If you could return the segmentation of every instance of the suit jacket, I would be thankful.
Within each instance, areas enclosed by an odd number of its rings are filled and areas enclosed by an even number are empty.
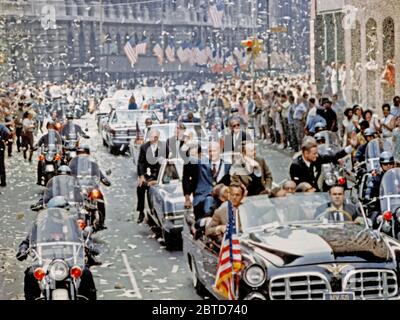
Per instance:
[[[343,206],[343,210],[349,213],[352,217],[353,221],[358,217],[361,216],[360,212],[358,207],[353,204],[345,202]],[[315,217],[316,217],[324,212],[329,208],[332,207],[331,201],[327,203],[322,205],[316,209]]]
[[[265,189],[270,189],[272,186],[272,180],[273,182],[272,174],[266,162],[263,158],[257,157],[254,159],[260,164],[261,170],[261,182]],[[250,175],[250,172],[246,169],[238,171],[235,172],[234,167],[234,165],[231,170],[232,182],[244,184],[246,188],[252,183],[252,179]]]
[[[219,233],[217,233],[217,227],[221,225],[227,225],[228,223],[228,212],[227,203],[224,203],[221,207],[216,210],[215,211],[210,222],[206,227],[206,228],[205,232],[206,236],[213,238],[219,237],[223,236]]]
[[[315,162],[311,164],[309,168],[303,160],[303,156],[301,155],[294,159],[290,167],[290,175],[291,179],[297,184],[303,182],[307,182],[311,184],[318,192],[319,190],[318,183],[318,179],[321,172],[322,164],[327,163],[334,162],[346,156],[347,154],[343,149],[336,154],[331,156],[332,155],[319,156]]]
[[[150,146],[150,142],[146,142],[140,147],[139,160],[138,158],[137,172],[138,176],[144,175],[148,179],[157,179],[159,170],[160,168],[162,159],[166,157],[166,145],[162,142],[158,142],[158,146],[154,157]]]
[[[217,227],[221,225],[223,225],[227,226],[229,221],[228,212],[228,202],[224,202],[218,209],[216,209],[209,224],[206,226],[205,235],[212,238],[222,238],[223,234],[219,233],[217,233]],[[238,229],[241,230],[241,225],[240,220],[238,216],[239,221],[237,221]]]
[[[252,141],[252,140],[249,134],[244,131],[239,132],[239,137],[235,143],[234,141],[233,134],[231,133],[225,135],[224,138],[224,152],[230,152],[234,151],[237,152],[241,152],[241,146],[242,142],[247,141]]]
[[[178,151],[177,148],[176,142],[177,140],[176,136],[171,136],[173,137],[168,138],[166,144],[166,153],[168,158],[175,158],[182,157],[182,155],[186,155],[186,153],[180,150],[184,142],[180,140],[179,147]]]
[[[230,164],[225,163],[221,160],[222,161],[220,166],[217,180],[215,182],[212,174],[211,165],[208,158],[202,158],[193,163],[189,163],[184,165],[182,184],[184,195],[189,195],[192,193],[194,194],[193,199],[193,205],[197,205],[209,195],[211,195],[214,185],[219,183],[223,183],[226,185],[230,185]]]

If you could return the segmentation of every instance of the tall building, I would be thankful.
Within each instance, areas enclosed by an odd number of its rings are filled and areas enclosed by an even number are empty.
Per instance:
[[[338,78],[331,77],[331,85],[337,83],[339,94],[343,96],[348,106],[358,103],[367,108],[375,108],[379,111],[383,102],[390,102],[395,94],[400,92],[400,72],[394,72],[394,66],[400,66],[400,2],[396,0],[381,1],[377,0],[313,0],[311,45],[312,75],[320,92],[329,84],[326,78],[328,66],[334,64],[338,70]]]
[[[164,0],[154,1],[124,0],[50,0],[46,1],[24,0],[0,0],[0,34],[7,35],[1,37],[0,48],[7,60],[7,68],[3,67],[3,78],[5,74],[13,80],[24,79],[47,79],[60,81],[69,78],[103,81],[112,81],[118,79],[131,79],[139,75],[169,75],[173,77],[190,77],[202,75],[211,75],[209,67],[176,62],[169,62],[165,59],[161,66],[153,52],[153,48],[157,42],[165,48],[172,39],[176,49],[183,44],[195,44],[200,43],[221,51],[222,47],[232,50],[240,45],[241,40],[257,31],[264,34],[266,41],[269,18],[268,12],[279,7],[282,2],[293,4],[286,6],[289,11],[278,12],[281,19],[278,24],[291,20],[291,25],[286,36],[280,35],[273,39],[272,49],[287,50],[289,45],[294,42],[289,53],[293,57],[301,57],[297,63],[299,69],[306,64],[301,60],[307,56],[301,47],[307,41],[296,38],[305,34],[297,24],[299,12],[290,7],[310,0],[235,0],[225,1],[222,27],[214,28],[209,15],[209,8],[217,1],[199,0]],[[138,61],[132,68],[124,52],[124,46],[131,37],[137,42],[145,38],[148,44],[145,54],[139,56]],[[282,64],[276,63],[272,67],[279,70]],[[252,6],[256,6],[257,10],[252,10]],[[302,11],[301,19],[305,19]]]

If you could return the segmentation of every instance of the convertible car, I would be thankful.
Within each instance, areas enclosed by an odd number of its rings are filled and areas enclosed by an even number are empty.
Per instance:
[[[183,123],[187,129],[187,133],[192,141],[201,143],[203,145],[207,145],[209,137],[205,130],[200,123]],[[164,123],[162,124],[154,124],[150,126],[150,129],[157,129],[160,133],[159,141],[166,142],[168,138],[169,138],[175,135],[176,127],[177,123]],[[137,161],[139,157],[140,148],[142,144],[149,141],[149,131],[147,131],[143,141],[131,140],[129,147],[129,151],[135,165],[137,165]]]
[[[400,250],[400,242],[370,229],[367,218],[363,215],[354,222],[348,213],[341,211],[342,219],[334,218],[333,211],[325,210],[328,200],[325,194],[297,194],[282,198],[269,198],[265,196],[248,197],[239,208],[239,236],[242,258],[242,268],[239,274],[239,299],[277,300],[292,299],[341,299],[345,300],[358,299],[397,299]],[[213,289],[217,267],[220,244],[219,239],[212,239],[204,235],[195,241],[189,227],[193,221],[187,214],[182,232],[184,256],[191,274],[196,291],[204,293],[205,289],[219,299],[223,298]]]
[[[140,130],[143,130],[145,126],[145,118],[151,118],[154,123],[160,122],[157,116],[153,111],[139,110],[123,110],[113,109],[108,116],[104,116],[100,121],[101,134],[103,141],[103,145],[108,146],[111,155],[117,151],[124,152],[128,150],[131,140],[136,139],[137,127],[138,125]]]
[[[148,195],[148,201],[149,209],[147,212],[147,220],[149,225],[157,235],[162,237],[167,250],[175,248],[181,248],[182,244],[181,232],[183,227],[185,209],[184,206],[184,199],[182,187],[183,159],[168,159],[163,162],[160,169],[157,183],[149,188]]]

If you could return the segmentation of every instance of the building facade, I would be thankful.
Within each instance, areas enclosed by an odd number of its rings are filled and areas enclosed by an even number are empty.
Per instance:
[[[8,59],[8,64],[13,67],[2,71],[13,80],[25,79],[46,79],[59,81],[70,78],[110,82],[119,79],[131,79],[139,75],[164,75],[189,78],[196,74],[211,75],[209,68],[186,64],[180,64],[177,60],[170,64],[166,59],[161,66],[151,50],[156,43],[166,46],[169,39],[173,38],[176,50],[182,42],[199,43],[211,46],[222,46],[231,50],[240,46],[241,40],[253,34],[255,29],[267,39],[269,18],[268,13],[273,10],[277,11],[280,2],[306,2],[310,0],[256,0],[252,2],[247,0],[232,0],[225,3],[223,23],[221,28],[213,28],[207,11],[214,1],[200,0],[165,0],[146,2],[135,0],[50,0],[46,1],[24,0],[0,0],[0,18],[3,22],[0,26],[0,49]],[[123,47],[130,37],[137,39],[146,38],[148,42],[146,54],[140,56],[137,63],[132,67],[124,53]],[[272,50],[290,45],[277,37],[273,43]],[[282,20],[286,14],[296,15],[295,11],[285,12],[281,11]],[[305,65],[299,61],[298,66]],[[252,10],[252,6],[256,6],[256,10]]]
[[[400,87],[400,72],[395,72],[395,66],[400,66],[400,2],[396,0],[379,1],[375,0],[364,1],[360,0],[313,0],[311,26],[312,31],[311,40],[311,48],[312,74],[319,91],[322,91],[327,83],[326,78],[326,65],[336,64],[338,72],[337,84],[341,95],[345,98],[347,105],[360,104],[365,107],[380,110],[382,103],[391,101],[395,93],[399,93]]]

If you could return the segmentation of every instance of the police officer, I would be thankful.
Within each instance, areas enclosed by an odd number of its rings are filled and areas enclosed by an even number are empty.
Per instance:
[[[73,132],[77,135],[84,137],[86,139],[90,138],[89,136],[85,134],[80,125],[73,123],[74,115],[71,113],[70,112],[66,114],[67,122],[63,127],[61,133],[62,137],[68,137],[69,134]]]
[[[385,151],[380,154],[380,159],[379,159],[382,170],[379,174],[373,175],[371,175],[367,181],[367,186],[365,195],[365,199],[366,201],[370,201],[374,198],[379,196],[380,188],[380,184],[383,176],[385,172],[393,168],[394,168],[395,162],[394,157],[392,153],[388,151]]]
[[[8,140],[10,136],[10,131],[5,125],[0,123],[0,186],[5,188],[6,184],[6,180],[5,163],[5,153],[6,143]]]
[[[8,157],[11,157],[12,155],[13,134],[14,132],[14,123],[13,119],[11,115],[9,115],[5,117],[5,125],[9,130],[11,134],[10,135],[8,140],[7,141],[7,145]]]
[[[365,193],[364,202],[369,202],[368,209],[369,215],[374,224],[376,228],[378,225],[376,219],[380,212],[380,202],[381,201],[377,200],[371,203],[374,198],[378,198],[380,193],[380,186],[384,173],[393,168],[394,168],[395,162],[394,157],[392,153],[388,151],[385,151],[380,154],[380,163],[382,170],[379,174],[372,175],[368,178],[367,183],[366,191]]]
[[[49,145],[49,141],[56,144],[56,145],[60,146],[62,145],[62,141],[61,137],[57,131],[55,129],[55,123],[51,120],[47,122],[47,126],[46,127],[48,131],[48,133],[42,136],[39,140],[34,146],[33,150],[37,150],[39,147],[43,146],[47,146]],[[43,163],[39,159],[38,163],[37,172],[37,183],[38,185],[42,185],[43,168]]]

